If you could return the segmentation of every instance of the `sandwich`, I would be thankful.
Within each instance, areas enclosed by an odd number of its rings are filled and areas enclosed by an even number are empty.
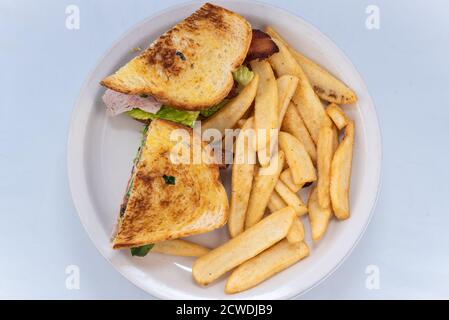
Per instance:
[[[176,143],[170,139],[172,131],[179,129],[185,129],[192,141],[196,133],[191,129],[198,118],[203,119],[211,116],[222,108],[252,80],[254,74],[247,65],[248,60],[263,59],[279,51],[277,46],[266,33],[259,30],[252,30],[250,25],[243,17],[226,9],[207,3],[191,15],[158,38],[145,50],[114,73],[102,80],[101,84],[107,88],[103,98],[110,115],[125,113],[138,120],[146,123],[141,144],[139,148],[121,207],[117,225],[112,241],[113,249],[131,248],[132,255],[143,256],[150,251],[154,243],[207,232],[222,226],[227,222],[228,210],[227,194],[219,178],[219,168],[209,147],[201,143],[202,163],[174,163],[170,157]]]
[[[225,105],[227,101],[238,93],[253,77],[252,71],[245,65],[245,61],[257,58],[265,58],[279,50],[268,35],[259,30],[252,30],[248,21],[240,15],[221,7],[206,3],[195,12],[159,37],[145,50],[111,75],[102,80],[101,84],[107,88],[103,100],[110,115],[125,113],[140,121],[149,121],[155,119],[165,119],[192,127],[198,117],[209,117]]]
[[[251,26],[244,18],[237,14],[221,7],[206,3],[190,16],[169,30],[156,40],[145,50],[122,67],[118,71],[102,80],[101,84],[108,89],[103,98],[110,114],[115,115],[124,112],[140,120],[162,118],[189,125],[196,119],[200,111],[219,104],[230,92],[234,85],[233,72],[238,70],[244,61],[251,43],[252,33]]]
[[[166,120],[156,119],[144,130],[142,143],[135,160],[125,196],[121,207],[115,234],[112,240],[113,249],[132,248],[133,255],[145,255],[154,243],[207,232],[220,227],[226,223],[228,215],[228,201],[226,192],[219,178],[219,173],[217,165],[213,164],[211,149],[206,145],[201,144],[201,154],[203,160],[198,163],[193,161],[179,162],[173,161],[172,155],[178,142],[171,139],[172,130],[183,129],[188,133],[189,138],[185,142],[190,157],[193,153],[192,140],[194,133],[192,129]]]

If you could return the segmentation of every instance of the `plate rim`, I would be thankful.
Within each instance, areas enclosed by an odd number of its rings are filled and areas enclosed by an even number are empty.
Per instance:
[[[80,213],[81,206],[77,197],[75,182],[76,180],[72,154],[76,152],[71,148],[77,139],[75,135],[74,129],[76,122],[77,113],[83,92],[87,89],[98,67],[105,58],[126,38],[136,29],[140,28],[153,18],[181,8],[204,3],[204,1],[193,0],[193,1],[182,2],[157,11],[130,27],[114,41],[110,47],[102,54],[84,80],[79,91],[71,112],[67,140],[66,164],[70,193],[75,210],[86,233],[96,249],[103,257],[122,276],[141,290],[155,298],[160,299],[173,299],[173,298],[155,290],[144,288],[138,281],[128,276],[118,268],[94,240],[87,226],[85,219]],[[376,193],[372,201],[370,212],[356,239],[350,248],[335,265],[320,280],[300,291],[300,292],[288,294],[275,298],[278,299],[294,299],[306,293],[312,289],[318,286],[331,276],[336,270],[340,268],[359,243],[372,219],[380,195],[382,184],[382,164],[383,160],[382,145],[382,135],[380,123],[374,103],[361,74],[346,54],[336,43],[309,21],[285,8],[255,0],[227,0],[228,3],[246,3],[250,2],[262,6],[275,9],[295,20],[302,20],[310,29],[319,34],[325,39],[348,65],[354,69],[360,85],[366,93],[367,104],[375,120],[374,131],[376,138],[376,145],[370,147],[375,149],[377,171],[375,172],[376,184]],[[237,299],[230,296],[229,299]]]

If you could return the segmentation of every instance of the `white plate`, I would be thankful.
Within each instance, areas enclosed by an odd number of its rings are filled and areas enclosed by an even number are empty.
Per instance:
[[[197,2],[173,7],[145,20],[120,39],[104,57],[86,81],[73,111],[68,143],[68,174],[73,200],[83,225],[94,243],[104,257],[123,275],[139,287],[156,297],[178,299],[224,299],[228,298],[261,299],[286,299],[303,293],[321,281],[337,268],[353,249],[368,224],[375,204],[380,183],[381,149],[380,131],[374,107],[364,83],[355,68],[333,42],[305,21],[283,10],[262,3],[243,1],[214,1],[219,5],[226,7],[246,17],[254,27],[272,26],[295,47],[320,63],[348,84],[357,92],[359,100],[356,106],[349,106],[345,108],[356,123],[356,133],[351,190],[351,218],[343,222],[332,221],[328,231],[323,240],[316,244],[308,240],[311,250],[311,256],[255,288],[236,295],[228,296],[223,293],[224,279],[204,288],[195,284],[191,276],[192,259],[152,254],[144,258],[131,257],[128,250],[112,251],[109,241],[112,229],[118,215],[119,207],[139,142],[141,124],[125,116],[107,117],[100,97],[104,91],[99,84],[100,80],[113,72],[132,57],[130,50],[135,47],[145,47],[167,29],[189,15],[201,5]],[[196,236],[195,240],[210,247],[227,240],[226,230],[222,229],[204,235]]]

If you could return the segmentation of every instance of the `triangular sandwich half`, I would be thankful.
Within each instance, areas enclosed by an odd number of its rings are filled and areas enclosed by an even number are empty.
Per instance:
[[[183,110],[200,110],[218,104],[227,96],[233,86],[233,78],[232,74],[244,61],[251,43],[252,33],[251,26],[242,16],[221,7],[206,3],[194,13],[165,33],[155,41],[141,54],[122,67],[114,74],[104,79],[101,84],[117,92],[135,95],[149,95],[163,104]]]
[[[192,143],[193,130],[178,124],[163,120],[154,120],[150,124],[136,160],[130,181],[127,194],[121,210],[116,234],[112,241],[114,249],[137,247],[161,241],[183,237],[207,232],[222,226],[226,223],[228,215],[228,202],[227,195],[223,186],[219,179],[219,171],[217,165],[213,163],[212,154],[208,148],[199,141],[203,161],[195,162],[178,161],[170,155],[177,154],[180,149],[178,143],[171,133],[180,128],[189,139],[184,139],[184,153],[187,146],[191,146],[190,153],[194,150]]]

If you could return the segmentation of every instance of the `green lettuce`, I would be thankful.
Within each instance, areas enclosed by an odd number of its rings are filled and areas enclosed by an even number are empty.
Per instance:
[[[143,257],[147,255],[149,251],[153,248],[154,244],[149,244],[145,245],[138,247],[131,248],[131,252],[132,256],[136,256]]]
[[[202,110],[200,111],[201,115],[205,117],[209,117],[216,113],[218,111],[225,105],[229,102],[229,99],[225,99],[218,104],[207,109]]]
[[[128,115],[138,120],[149,120],[152,116],[152,114],[137,108],[135,108],[131,110],[126,112]]]
[[[187,126],[193,127],[194,123],[198,116],[200,112],[192,111],[185,111],[172,108],[164,105],[160,109],[156,114],[149,113],[140,109],[136,108],[126,112],[128,115],[138,120],[147,120],[162,119],[169,120],[175,122],[180,123]]]
[[[229,102],[229,99],[225,99],[218,104],[209,108],[199,112],[178,110],[168,106],[162,106],[160,110],[155,114],[149,113],[140,109],[136,108],[126,112],[128,115],[138,120],[145,120],[164,119],[183,124],[192,128],[200,112],[203,117],[209,117],[214,114]],[[248,67],[241,65],[237,70],[233,72],[233,78],[238,83],[240,88],[247,85],[253,78],[254,74]]]
[[[147,125],[143,128],[141,142],[136,155],[133,161],[134,166],[137,166],[139,160],[140,160],[142,148],[144,147],[146,141],[148,129],[150,127]],[[134,183],[134,175],[132,175],[131,180],[129,184],[128,189],[126,195],[126,197],[129,197]],[[135,169],[133,166],[133,170]]]
[[[233,77],[236,82],[241,86],[245,86],[253,79],[254,75],[254,73],[247,67],[243,65],[241,65],[237,70],[233,72]]]

